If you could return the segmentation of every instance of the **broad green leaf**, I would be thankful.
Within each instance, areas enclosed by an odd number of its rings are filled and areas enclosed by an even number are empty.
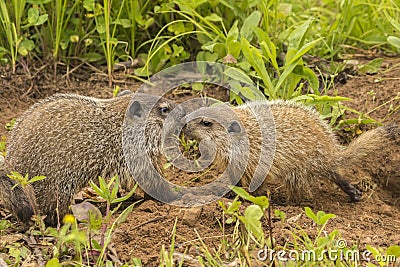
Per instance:
[[[201,83],[196,83],[192,84],[192,89],[195,91],[203,91],[204,89],[204,85]]]
[[[237,40],[233,40],[228,43],[227,44],[228,54],[232,55],[235,59],[239,58],[241,50],[241,44]]]
[[[92,181],[90,181],[89,184],[94,191],[95,191],[97,195],[101,196],[103,199],[104,197],[102,190]]]
[[[400,246],[398,245],[392,245],[387,248],[386,253],[388,255],[394,255],[396,257],[400,257]]]
[[[115,22],[116,24],[120,25],[124,28],[128,28],[132,26],[131,20],[127,19],[116,19]]]
[[[83,0],[83,6],[86,10],[90,12],[94,11],[95,7],[95,0]]]
[[[226,43],[228,44],[233,41],[236,40],[237,42],[239,35],[239,31],[237,25],[238,25],[238,21],[235,21],[231,28],[230,29],[227,35],[226,39]]]
[[[32,25],[35,25],[39,17],[39,10],[35,8],[29,8],[28,13],[28,23]]]
[[[244,216],[246,224],[247,229],[252,232],[255,237],[260,241],[263,240],[264,236],[262,227],[260,219],[263,217],[263,212],[259,206],[257,205],[251,205],[246,208]]]
[[[294,69],[294,73],[300,76],[304,79],[308,81],[311,87],[314,91],[318,91],[319,87],[319,81],[317,75],[309,68],[305,66],[297,65],[298,66]]]
[[[292,72],[299,62],[303,59],[300,58],[306,53],[322,39],[323,38],[318,38],[318,39],[304,45],[300,50],[296,52],[292,59],[291,58],[290,62],[285,63],[284,70],[277,83],[275,86],[277,89],[281,87],[283,83]]]
[[[319,219],[320,226],[321,225],[325,225],[323,224],[327,223],[328,220],[336,217],[336,215],[332,214],[326,214],[322,215]]]
[[[393,36],[388,36],[387,38],[387,42],[398,49],[400,49],[400,38]]]
[[[305,214],[316,223],[318,223],[318,219],[316,215],[309,207],[305,207],[304,210],[305,210]]]
[[[35,26],[39,26],[45,23],[48,19],[48,14],[42,14],[44,15],[40,15],[36,23],[35,22]]]
[[[274,209],[274,212],[275,216],[279,217],[282,221],[285,221],[286,217],[286,214],[282,211],[276,209],[275,211]]]
[[[48,267],[60,267],[62,266],[59,261],[58,258],[53,258],[48,261],[47,262],[45,266]]]
[[[226,214],[232,214],[238,211],[240,207],[242,202],[237,200],[236,200],[231,203],[226,211]]]
[[[292,31],[288,38],[288,50],[293,49],[300,49],[300,47],[302,47],[304,42],[306,33],[312,21],[312,19],[310,19],[305,22]]]
[[[96,18],[96,29],[99,34],[102,34],[106,32],[106,29],[104,17],[98,16]]]
[[[245,38],[246,40],[251,41],[253,36],[253,29],[258,26],[259,23],[261,18],[261,13],[258,11],[254,11],[244,20],[242,28],[240,30],[240,34],[241,38]]]
[[[232,189],[236,194],[244,199],[249,200],[250,196],[250,195],[246,190],[241,187],[233,186]]]
[[[83,57],[84,60],[90,62],[95,62],[100,61],[104,59],[104,55],[99,54],[99,53],[94,52],[90,52],[86,54]]]
[[[240,82],[243,82],[249,85],[253,85],[253,82],[251,78],[245,73],[241,70],[237,68],[233,67],[228,67],[224,72],[224,74],[231,78]]]
[[[148,29],[151,25],[153,25],[155,21],[153,17],[152,17],[148,19],[147,19],[145,23],[144,24],[143,30],[144,28],[144,30]]]
[[[210,15],[203,18],[206,20],[212,21],[214,22],[218,22],[223,21],[221,17],[214,13],[213,13]]]
[[[359,71],[362,73],[370,74],[374,74],[378,73],[378,72],[381,67],[384,60],[383,58],[377,58],[372,60],[366,64],[363,65],[359,67]]]
[[[22,56],[24,56],[28,55],[29,51],[32,51],[35,47],[35,45],[33,41],[28,39],[24,38],[22,42],[19,44],[18,51]]]

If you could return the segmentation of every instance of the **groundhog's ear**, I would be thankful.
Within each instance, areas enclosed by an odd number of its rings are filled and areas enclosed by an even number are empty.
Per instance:
[[[241,133],[241,128],[239,122],[235,121],[232,121],[229,126],[228,129],[228,133]]]
[[[129,114],[133,117],[137,117],[141,118],[143,116],[144,112],[144,111],[141,104],[137,101],[135,101],[130,105],[129,110]]]

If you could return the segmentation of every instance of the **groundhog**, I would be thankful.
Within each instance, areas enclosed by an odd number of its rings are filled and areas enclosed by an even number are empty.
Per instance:
[[[153,173],[143,173],[148,167],[138,158],[131,164],[126,164],[124,156],[131,151],[123,151],[123,141],[126,149],[135,148],[129,157],[130,161],[138,157],[138,149],[151,156],[152,162],[147,164],[155,163],[156,170],[162,173],[162,168],[157,162],[162,153],[161,144],[161,132],[164,120],[175,106],[173,102],[159,97],[143,94],[135,94],[134,102],[130,103],[133,94],[125,93],[118,97],[105,100],[70,94],[61,94],[50,97],[34,105],[19,118],[8,141],[3,173],[0,176],[0,196],[8,209],[14,213],[22,222],[29,222],[33,214],[46,215],[45,223],[49,225],[57,225],[66,213],[75,193],[85,187],[92,178],[95,182],[98,176],[105,178],[110,178],[118,174],[122,189],[130,190],[135,184],[134,176],[153,175]],[[150,183],[156,183],[147,186],[161,195],[164,201],[172,201],[178,197],[178,193],[162,181],[148,178]],[[39,175],[47,176],[44,180],[38,181],[23,188],[18,186],[11,190],[16,183],[5,175],[12,171],[16,171],[23,175],[28,174],[30,178]],[[155,108],[151,110],[150,114],[147,118],[143,109],[149,110],[155,103]],[[175,114],[181,119],[184,115],[184,110],[178,110]],[[127,133],[122,139],[123,132]]]
[[[381,127],[367,132],[355,140],[345,149],[341,147],[331,129],[312,108],[290,101],[276,100],[278,101],[260,101],[250,102],[243,105],[227,109],[227,105],[222,105],[202,108],[186,116],[182,122],[186,124],[183,130],[187,137],[206,142],[213,141],[216,150],[214,164],[225,168],[231,163],[226,177],[233,177],[240,176],[241,185],[256,195],[266,194],[268,180],[273,179],[284,181],[288,192],[287,197],[290,202],[299,202],[307,196],[311,196],[318,178],[331,180],[349,195],[351,201],[359,201],[362,193],[340,175],[337,168],[362,168],[374,159],[374,155],[398,150],[400,143],[400,129],[396,126]],[[252,184],[253,175],[255,184],[262,185],[256,188]],[[248,140],[249,150],[246,154],[246,140]],[[248,139],[243,137],[243,133],[247,134]]]

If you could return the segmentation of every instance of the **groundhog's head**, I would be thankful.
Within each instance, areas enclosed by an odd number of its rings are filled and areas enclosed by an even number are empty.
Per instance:
[[[202,141],[206,147],[210,145],[210,149],[217,148],[218,154],[225,158],[229,158],[232,153],[233,147],[244,141],[246,137],[246,133],[241,122],[232,109],[226,105],[217,105],[219,106],[205,107],[201,108],[191,113],[183,118],[184,127],[183,132],[187,138],[196,140],[201,145]]]
[[[186,115],[184,109],[178,106],[173,102],[167,99],[158,96],[143,94],[136,94],[133,99],[132,103],[130,104],[128,109],[126,121],[132,124],[132,127],[138,128],[139,125],[145,125],[146,137],[157,137],[161,136],[162,129],[178,122]],[[167,120],[165,119],[170,118]]]

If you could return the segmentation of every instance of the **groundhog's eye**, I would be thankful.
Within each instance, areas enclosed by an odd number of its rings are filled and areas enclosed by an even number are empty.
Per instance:
[[[212,124],[212,122],[204,120],[201,122],[203,126],[210,127]]]
[[[169,109],[168,107],[160,107],[159,109],[162,115],[163,114],[164,115],[168,113]]]

